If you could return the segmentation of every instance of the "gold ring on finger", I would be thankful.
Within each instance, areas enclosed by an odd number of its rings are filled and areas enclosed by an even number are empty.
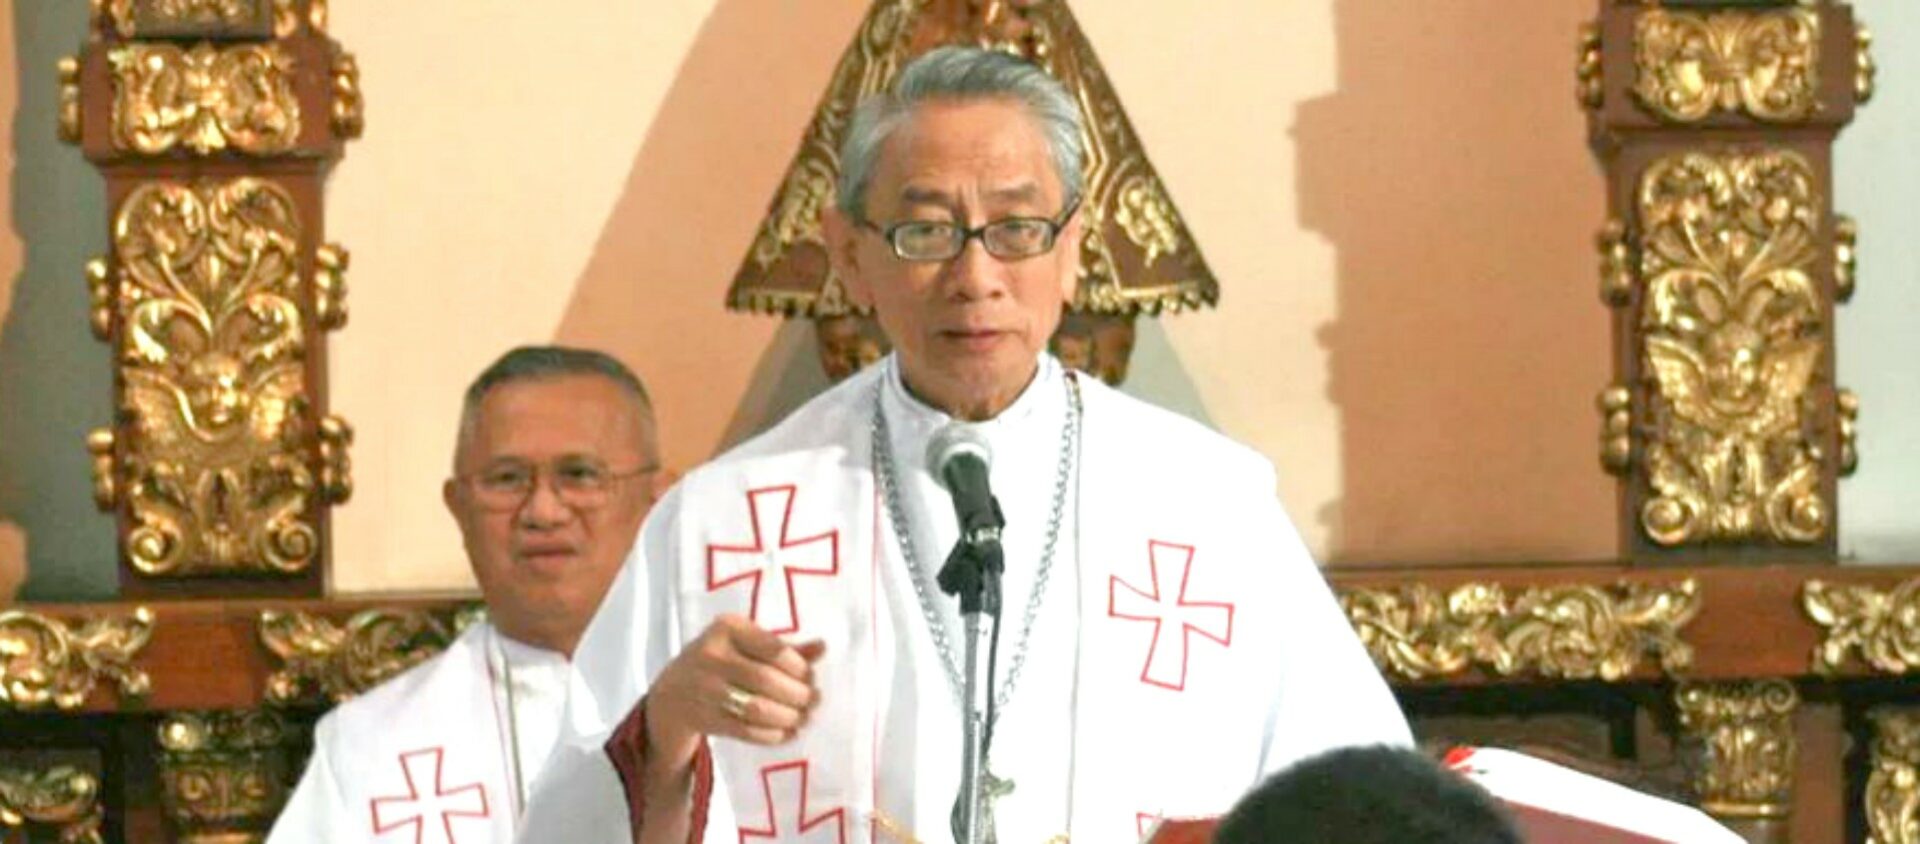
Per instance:
[[[756,695],[729,683],[725,691],[725,698],[721,703],[721,708],[729,715],[738,720],[746,720],[748,709]]]

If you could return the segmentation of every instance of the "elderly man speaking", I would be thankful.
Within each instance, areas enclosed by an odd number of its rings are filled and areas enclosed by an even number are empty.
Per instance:
[[[1044,351],[1080,272],[1082,128],[1075,100],[1045,72],[1008,54],[943,47],[903,67],[892,90],[859,105],[844,142],[836,211],[826,218],[831,257],[852,298],[873,308],[896,352],[796,411],[775,428],[692,473],[660,502],[577,651],[566,741],[537,786],[521,841],[943,841],[951,838],[962,767],[963,622],[935,576],[962,533],[954,503],[926,462],[930,440],[968,442],[992,453],[990,484],[1004,516],[1004,597],[981,821],[989,841],[1135,842],[1155,818],[1220,814],[1265,773],[1334,746],[1408,742],[1406,723],[1277,501],[1275,472],[1262,456],[1195,423],[1070,373]]]

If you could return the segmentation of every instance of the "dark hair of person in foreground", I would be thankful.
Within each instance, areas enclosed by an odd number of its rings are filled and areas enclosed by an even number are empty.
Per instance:
[[[1378,746],[1340,749],[1307,759],[1275,774],[1244,797],[1223,819],[1214,837],[1215,844],[1515,844],[1524,843],[1503,809],[1487,791],[1411,749]]]

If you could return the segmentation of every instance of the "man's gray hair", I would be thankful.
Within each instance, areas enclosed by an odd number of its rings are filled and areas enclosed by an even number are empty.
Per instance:
[[[901,70],[891,90],[870,96],[857,105],[839,152],[840,169],[835,203],[842,212],[854,220],[865,220],[866,195],[881,148],[918,105],[930,101],[968,101],[1003,99],[1017,101],[1027,109],[1046,139],[1067,203],[1079,196],[1083,185],[1082,162],[1084,157],[1081,114],[1076,100],[1059,82],[1042,69],[1015,55],[976,47],[952,46],[937,48],[913,60]]]
[[[464,448],[477,425],[480,407],[489,391],[506,384],[553,379],[571,376],[596,376],[606,378],[621,388],[638,406],[647,437],[653,437],[653,406],[644,385],[630,369],[618,360],[599,351],[555,345],[516,347],[503,355],[479,374],[464,393],[457,448]]]

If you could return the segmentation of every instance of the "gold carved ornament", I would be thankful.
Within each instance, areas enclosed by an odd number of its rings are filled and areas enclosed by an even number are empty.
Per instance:
[[[329,74],[331,89],[330,121],[335,133],[342,138],[359,138],[364,131],[364,103],[361,91],[357,61],[351,53],[339,52],[333,58]]]
[[[476,612],[374,608],[355,613],[343,624],[305,612],[262,611],[259,624],[261,642],[282,664],[267,680],[266,700],[282,705],[306,701],[316,696],[335,703],[345,701],[443,651],[469,625],[480,617]]]
[[[275,38],[287,38],[297,31],[300,23],[299,0],[90,0],[92,27],[99,28],[106,22],[121,39],[173,37],[229,37],[269,33]],[[308,19],[314,33],[324,33],[327,19],[326,0],[308,0]]]
[[[1588,109],[1599,109],[1604,103],[1603,48],[1602,33],[1597,23],[1587,22],[1580,25],[1576,56],[1576,96],[1581,105]]]
[[[1872,35],[1868,28],[1861,26],[1856,29],[1854,92],[1856,103],[1864,104],[1871,100],[1875,89],[1875,80],[1877,69],[1871,55]]]
[[[116,47],[108,53],[114,94],[110,137],[117,148],[155,156],[181,147],[202,156],[227,149],[254,155],[268,155],[287,151],[296,145],[301,125],[299,102],[293,88],[295,75],[294,59],[276,44],[241,44],[219,48],[203,42],[188,49],[165,43],[135,43]]]
[[[1813,171],[1807,160],[1789,151],[1749,154],[1680,154],[1657,160],[1641,178],[1638,200],[1643,235],[1639,273],[1645,284],[1640,313],[1642,366],[1649,382],[1645,457],[1653,493],[1641,510],[1640,523],[1647,536],[1661,545],[1764,539],[1787,543],[1812,543],[1830,531],[1832,507],[1819,493],[1823,452],[1810,428],[1811,386],[1823,356],[1825,303],[1813,276],[1819,215]]]
[[[154,612],[142,606],[126,617],[91,617],[76,625],[22,609],[0,611],[0,708],[30,711],[51,707],[65,712],[80,709],[103,680],[113,683],[122,698],[140,698],[149,692],[150,677],[132,663],[151,638],[154,622]]]
[[[1824,637],[1812,653],[1811,670],[1827,676],[1838,672],[1856,658],[1877,672],[1898,675],[1920,668],[1920,578],[1905,580],[1889,590],[1861,583],[1831,583],[1821,580],[1807,580],[1802,589],[1802,607],[1810,619],[1824,629]]]
[[[876,0],[836,71],[727,297],[729,308],[790,316],[833,317],[858,312],[828,264],[820,216],[834,200],[839,168],[838,151],[857,101],[890,85],[901,66],[917,54],[944,44],[975,44],[1020,54],[1046,69],[1078,99],[1085,124],[1082,261],[1078,291],[1069,309],[1079,313],[1130,315],[1211,305],[1218,300],[1218,287],[1133,130],[1091,48],[1063,0]]]
[[[267,709],[229,712],[174,712],[163,719],[157,729],[164,804],[178,840],[186,844],[224,844],[261,841],[284,805],[294,773],[286,749],[292,733],[280,715]]]
[[[1857,272],[1858,250],[1857,246],[1858,226],[1852,218],[1844,215],[1836,215],[1834,221],[1834,278],[1835,290],[1834,297],[1837,302],[1848,302],[1855,292]]]
[[[69,56],[60,59],[57,65],[59,85],[59,106],[57,126],[58,139],[70,144],[78,144],[82,138],[82,92],[79,59]]]
[[[1656,658],[1662,670],[1673,675],[1692,665],[1693,649],[1680,638],[1680,631],[1698,612],[1701,599],[1697,582],[1689,579],[1672,584],[1625,583],[1610,587],[1583,585],[1524,588],[1515,593],[1498,584],[1472,583],[1443,592],[1422,582],[1386,589],[1341,588],[1339,601],[1363,644],[1382,671],[1401,680],[1420,680],[1458,675],[1477,667],[1504,678],[1529,673],[1548,678],[1620,680],[1631,674],[1647,656]]]
[[[1635,22],[1635,97],[1643,107],[1667,121],[1696,122],[1718,112],[1745,113],[1759,120],[1778,122],[1802,121],[1817,109],[1820,19],[1816,11],[1803,8],[1705,13],[1681,12],[1655,7],[1640,13]]]
[[[19,829],[29,824],[52,828],[61,844],[103,844],[101,829],[103,820],[99,780],[93,775],[73,767],[61,765],[41,771],[0,769],[0,829]]]
[[[271,181],[242,178],[194,183],[150,182],[131,191],[116,213],[113,232],[116,266],[113,324],[119,325],[117,355],[122,383],[120,431],[90,439],[97,467],[109,469],[109,479],[96,479],[96,492],[127,508],[132,525],[123,550],[135,569],[147,575],[189,575],[239,572],[294,573],[307,569],[319,549],[311,512],[348,485],[319,483],[315,474],[327,428],[344,424],[315,419],[305,374],[307,339],[300,306],[301,286],[296,269],[300,229],[291,195]],[[345,472],[344,441],[336,441],[333,472]]]
[[[1868,712],[1875,731],[1870,750],[1870,771],[1864,793],[1864,813],[1868,829],[1867,844],[1920,844],[1920,716],[1910,709],[1882,708]]]
[[[1792,720],[1800,699],[1791,682],[1773,679],[1753,682],[1681,684],[1674,694],[1680,722],[1691,738],[1705,745],[1706,765],[1695,777],[1701,808],[1719,817],[1763,818],[1785,817],[1791,808],[1797,745]]]

